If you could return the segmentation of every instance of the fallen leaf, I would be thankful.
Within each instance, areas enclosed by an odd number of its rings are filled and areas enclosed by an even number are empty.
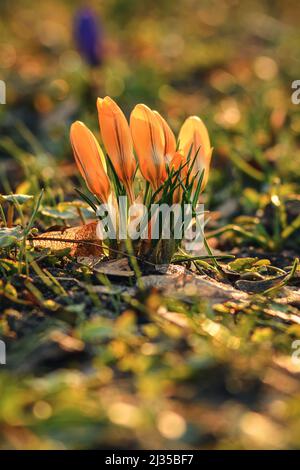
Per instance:
[[[98,273],[104,274],[109,276],[126,277],[130,277],[134,276],[134,271],[130,267],[127,258],[117,259],[119,260],[113,260],[105,262],[99,260],[99,258],[88,257],[84,258],[84,257],[76,260],[81,264],[88,266]]]
[[[97,237],[96,232],[97,221],[80,226],[73,227],[56,231],[46,232],[34,238],[30,239],[34,247],[49,248],[54,251],[70,248],[70,256],[99,256],[103,255],[103,249],[100,241]]]

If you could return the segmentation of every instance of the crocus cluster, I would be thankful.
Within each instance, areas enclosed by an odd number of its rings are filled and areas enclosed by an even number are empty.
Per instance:
[[[197,176],[201,177],[201,192],[205,187],[208,179],[212,150],[207,129],[202,120],[196,116],[191,116],[186,119],[180,130],[177,143],[173,132],[164,118],[156,111],[152,110],[144,104],[137,104],[131,113],[129,125],[124,114],[118,105],[109,97],[97,99],[98,114],[102,143],[118,178],[126,190],[130,203],[134,203],[136,198],[134,184],[134,180],[138,168],[143,178],[148,182],[154,193],[162,186],[172,171],[179,171],[183,183],[188,172],[197,182]],[[71,125],[70,137],[76,162],[81,173],[89,189],[101,202],[106,203],[111,195],[113,188],[107,172],[107,163],[103,151],[92,132],[81,121],[76,121]]]

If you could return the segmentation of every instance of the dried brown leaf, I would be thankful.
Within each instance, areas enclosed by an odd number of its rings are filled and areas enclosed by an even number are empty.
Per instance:
[[[103,255],[103,249],[101,245],[101,241],[97,238],[96,231],[97,222],[92,222],[85,225],[58,230],[46,232],[31,240],[34,247],[49,248],[54,251],[70,248],[70,254],[73,256],[83,256],[81,257],[90,256],[99,256]]]

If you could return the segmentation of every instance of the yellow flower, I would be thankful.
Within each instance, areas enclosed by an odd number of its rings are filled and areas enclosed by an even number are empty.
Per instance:
[[[203,190],[206,186],[209,174],[210,163],[212,154],[212,149],[207,129],[202,120],[196,116],[191,116],[186,119],[181,128],[179,134],[179,146],[180,152],[184,154],[187,157],[190,151],[190,165],[195,160],[192,170],[192,175],[198,174],[199,176],[204,169],[204,175],[201,190]]]
[[[70,131],[70,138],[76,163],[82,176],[85,180],[89,190],[99,198],[103,202],[107,202],[111,189],[109,180],[106,171],[106,164],[104,155],[93,133],[80,121],[77,121],[72,124]]]

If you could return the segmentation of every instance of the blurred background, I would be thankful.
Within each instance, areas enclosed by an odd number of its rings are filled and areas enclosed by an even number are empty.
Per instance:
[[[149,0],[61,1],[52,0],[38,4],[28,0],[3,0],[0,7],[1,77],[7,83],[7,105],[0,108],[1,135],[14,134],[18,121],[32,130],[43,142],[47,150],[52,152],[56,158],[64,157],[69,148],[67,136],[70,123],[73,119],[79,117],[96,127],[95,101],[97,96],[111,95],[128,113],[136,103],[143,102],[160,110],[168,119],[175,131],[188,114],[199,114],[209,127],[213,144],[221,158],[228,150],[227,135],[239,142],[239,136],[247,131],[247,142],[269,150],[268,161],[283,160],[287,170],[294,162],[285,160],[293,151],[293,161],[300,151],[291,142],[300,132],[299,112],[291,102],[291,82],[299,76],[299,11],[296,1],[245,1],[231,0],[205,1],[187,0],[154,2]],[[277,136],[279,130],[285,123],[288,119],[288,135]],[[298,165],[292,169],[299,177],[300,169]]]
[[[291,102],[292,82],[300,78],[300,10],[298,0],[162,0],[158,1],[144,0],[51,0],[40,2],[29,0],[0,0],[0,77],[7,85],[6,105],[0,105],[0,191],[36,195],[42,186],[46,189],[43,203],[48,206],[42,226],[57,221],[58,211],[51,212],[59,202],[74,199],[74,183],[78,177],[69,143],[69,127],[73,120],[80,119],[98,134],[96,97],[108,95],[115,99],[128,116],[135,104],[142,102],[162,113],[176,132],[189,114],[199,115],[208,127],[214,149],[211,175],[206,194],[210,209],[218,210],[222,221],[241,214],[253,216],[270,201],[265,196],[275,182],[282,182],[281,192],[298,201],[295,218],[299,213],[300,159],[300,107]],[[1,448],[94,448],[98,447],[147,448],[288,448],[299,447],[300,436],[299,384],[285,358],[270,359],[272,347],[287,354],[291,343],[280,326],[275,332],[261,321],[255,330],[252,310],[238,326],[229,314],[221,325],[208,319],[214,318],[210,306],[201,324],[201,333],[186,333],[173,327],[151,324],[138,328],[139,314],[130,310],[122,314],[117,322],[99,315],[87,321],[80,298],[76,306],[69,304],[61,319],[56,312],[54,321],[47,317],[39,330],[39,313],[24,322],[15,309],[9,309],[7,318],[1,317],[0,328],[11,340],[18,339],[18,347],[12,345],[9,367],[1,374],[0,401]],[[142,303],[154,310],[161,301],[153,294]],[[72,335],[68,337],[69,314],[79,318]],[[202,300],[190,311],[204,312]],[[254,342],[240,340],[251,334]],[[300,336],[298,324],[291,333]],[[65,211],[60,219],[68,218]]]

